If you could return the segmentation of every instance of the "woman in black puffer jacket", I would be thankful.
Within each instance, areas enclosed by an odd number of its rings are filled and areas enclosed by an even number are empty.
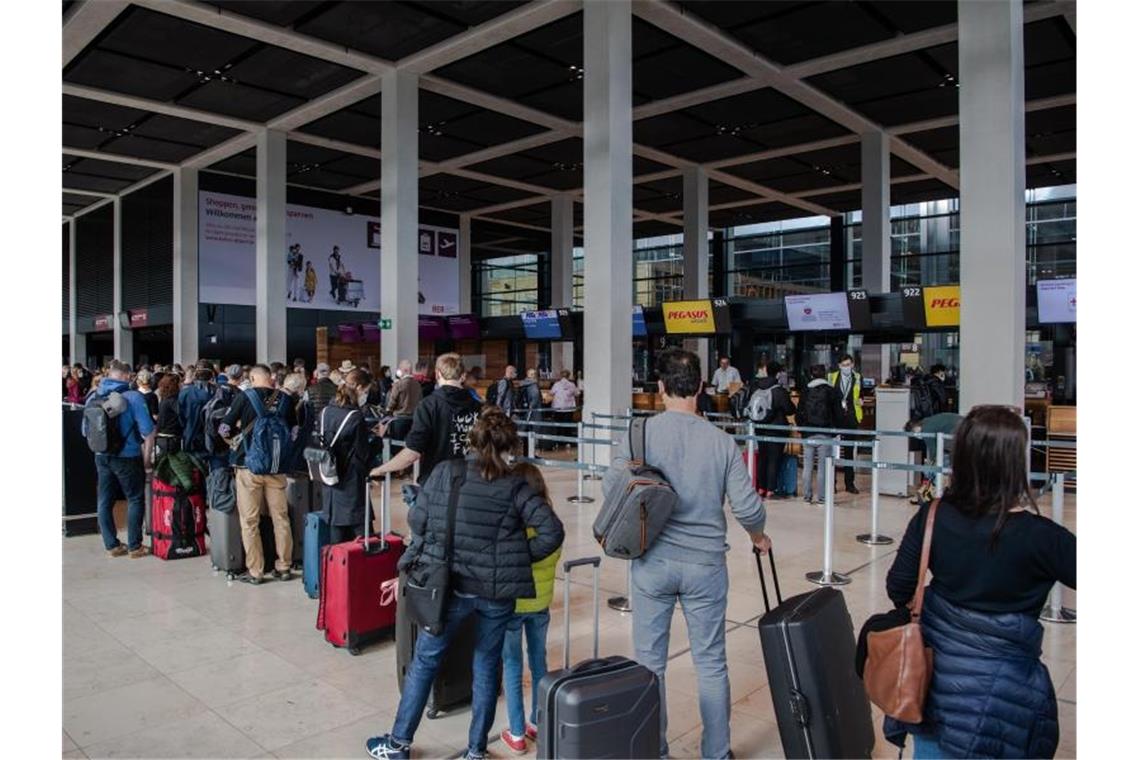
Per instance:
[[[367,741],[367,751],[374,758],[406,758],[442,658],[455,631],[473,614],[477,616],[476,644],[472,666],[472,712],[466,757],[484,757],[499,693],[499,670],[506,625],[513,615],[516,599],[536,596],[531,564],[546,557],[562,546],[564,528],[549,504],[519,475],[513,474],[507,458],[522,449],[515,425],[499,407],[486,407],[468,434],[471,452],[466,459],[451,460],[434,468],[407,517],[413,539],[400,561],[400,570],[446,561],[447,517],[451,493],[457,490],[449,599],[444,630],[439,637],[420,629],[413,659],[406,673],[401,698],[392,732]],[[535,529],[535,537],[527,539],[527,527]]]

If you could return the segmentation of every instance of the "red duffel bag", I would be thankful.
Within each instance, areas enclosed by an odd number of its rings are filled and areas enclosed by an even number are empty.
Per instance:
[[[166,560],[203,556],[207,553],[206,538],[206,507],[200,472],[194,469],[195,487],[189,491],[179,486],[173,485],[155,475],[152,481],[152,501],[151,516],[152,550],[156,557]]]

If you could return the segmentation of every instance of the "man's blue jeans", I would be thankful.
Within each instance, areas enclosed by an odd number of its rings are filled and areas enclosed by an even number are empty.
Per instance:
[[[651,554],[632,562],[633,645],[636,660],[657,674],[660,686],[661,704],[660,757],[668,756],[665,672],[667,663],[671,620],[676,603],[680,602],[688,630],[692,659],[697,672],[699,704],[702,723],[701,758],[716,759],[727,758],[730,748],[729,724],[731,701],[726,659],[725,632],[728,580],[726,564],[705,565],[657,557]]]
[[[428,700],[442,658],[450,642],[465,619],[473,614],[477,615],[476,639],[472,670],[472,714],[469,732],[468,747],[469,751],[485,752],[489,733],[494,721],[499,689],[499,670],[506,627],[513,615],[516,600],[494,600],[456,595],[451,598],[443,635],[435,636],[423,630],[419,632],[412,661],[405,675],[404,687],[391,734],[399,742],[411,744]]]
[[[120,544],[114,519],[113,508],[116,495],[121,491],[128,502],[127,524],[128,548],[132,550],[140,548],[142,544],[142,526],[145,509],[145,472],[141,456],[128,458],[97,454],[95,460],[98,480],[97,495],[97,509],[98,521],[105,548],[110,551]]]
[[[548,609],[539,612],[515,614],[507,624],[503,648],[503,671],[510,733],[517,737],[524,737],[526,722],[537,724],[536,709],[538,701],[538,684],[547,671],[546,644],[550,615]],[[526,714],[522,684],[523,653],[522,651],[524,630],[532,682],[531,695],[531,710],[528,718]]]

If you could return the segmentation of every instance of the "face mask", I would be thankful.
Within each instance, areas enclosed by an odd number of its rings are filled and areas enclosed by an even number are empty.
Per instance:
[[[840,367],[841,374],[845,377],[849,377],[853,371],[853,367]]]

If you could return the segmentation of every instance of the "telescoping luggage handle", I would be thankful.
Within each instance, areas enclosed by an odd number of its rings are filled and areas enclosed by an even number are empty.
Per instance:
[[[593,565],[593,597],[594,619],[593,652],[593,659],[597,660],[599,653],[599,569],[601,560],[600,556],[590,556],[563,562],[564,580],[564,668],[569,669],[570,665],[570,616],[569,612],[570,600],[570,574],[572,569],[579,566],[588,565]]]
[[[374,477],[370,475],[367,480],[365,489],[365,527],[363,541],[365,554],[376,554],[387,550],[387,541],[382,538],[389,528],[390,488],[391,473],[385,473],[383,477]],[[374,481],[382,483],[381,500],[381,541],[375,543],[370,541],[372,517],[371,512],[371,484]]]
[[[758,548],[753,547],[753,552],[756,558],[761,584],[766,613],[771,611],[763,566],[762,554]],[[768,555],[771,569],[773,584],[778,605],[783,603],[776,570],[773,551],[769,548]]]

